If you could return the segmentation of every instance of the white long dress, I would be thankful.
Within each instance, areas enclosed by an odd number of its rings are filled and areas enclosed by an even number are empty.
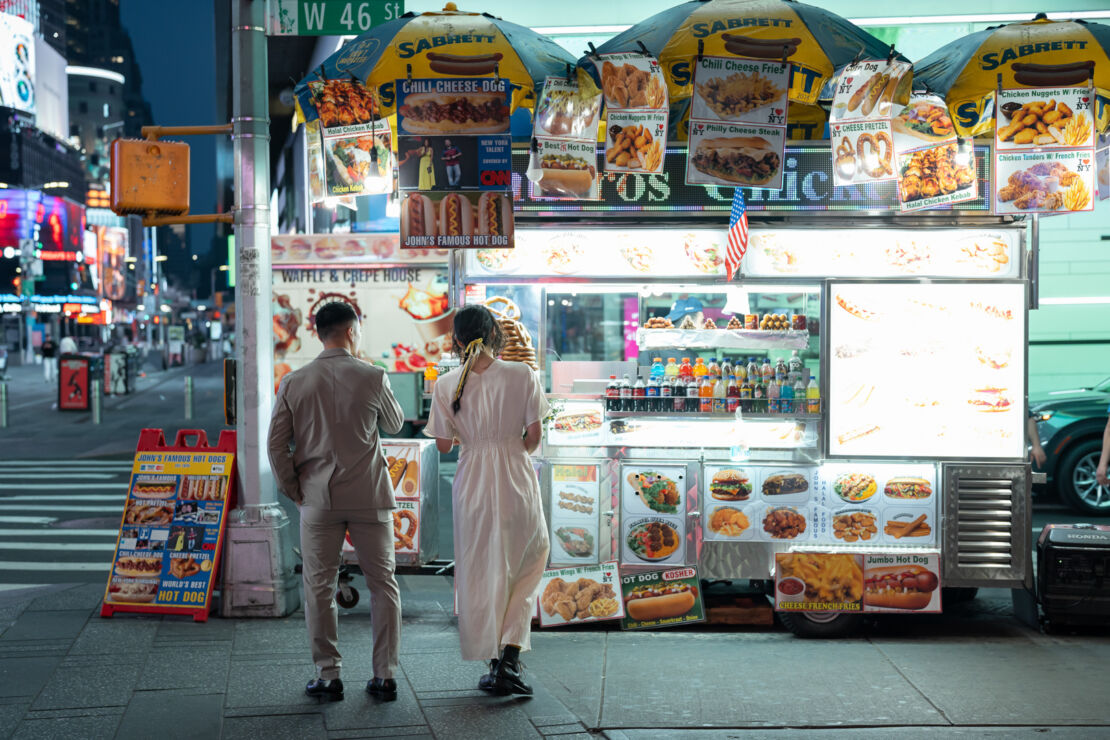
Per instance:
[[[496,360],[481,373],[470,373],[457,415],[452,412],[452,402],[461,370],[452,371],[437,379],[425,435],[460,440],[459,460],[453,486],[453,518],[455,570],[461,651],[463,660],[487,660],[498,657],[502,646],[512,643],[527,651],[530,647],[530,625],[550,547],[536,473],[522,440],[525,427],[546,417],[549,407],[537,375],[525,364]]]

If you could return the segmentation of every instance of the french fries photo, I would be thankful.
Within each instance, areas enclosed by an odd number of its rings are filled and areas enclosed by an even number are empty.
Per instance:
[[[660,164],[662,153],[662,144],[654,138],[646,126],[640,125],[629,125],[609,133],[613,143],[606,152],[606,161],[615,167],[636,170],[655,170]]]
[[[1050,99],[1046,101],[1035,101],[1018,106],[1016,102],[1002,105],[1002,113],[1011,122],[997,130],[998,142],[1010,142],[1015,145],[1042,146],[1081,146],[1090,136],[1091,128],[1086,116],[1078,115],[1065,103]]]
[[[858,557],[852,554],[808,553],[803,552],[778,554],[776,562],[780,578],[794,577],[805,583],[804,601],[835,603],[858,601],[863,595],[863,573]]]

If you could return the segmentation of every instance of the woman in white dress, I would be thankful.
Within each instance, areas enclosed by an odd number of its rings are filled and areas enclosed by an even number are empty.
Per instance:
[[[480,679],[478,688],[500,694],[530,694],[518,656],[530,648],[530,631],[541,579],[550,548],[537,477],[529,455],[539,444],[548,404],[537,374],[527,365],[495,359],[503,340],[499,326],[486,306],[464,306],[454,318],[454,343],[465,359],[461,367],[440,377],[434,388],[431,411],[424,433],[436,439],[438,449],[446,454],[456,442],[461,449],[453,487],[453,522],[460,643],[463,660],[490,660],[490,671]]]

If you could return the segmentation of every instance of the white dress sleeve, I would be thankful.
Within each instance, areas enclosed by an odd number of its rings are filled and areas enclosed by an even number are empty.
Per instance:
[[[537,421],[543,420],[548,414],[550,407],[541,382],[537,373],[528,369],[529,378],[528,399],[525,407],[524,422],[525,428]]]
[[[440,382],[433,387],[432,401],[428,421],[423,431],[425,435],[436,438],[455,439],[458,435],[454,422],[454,414],[452,409],[450,389]]]

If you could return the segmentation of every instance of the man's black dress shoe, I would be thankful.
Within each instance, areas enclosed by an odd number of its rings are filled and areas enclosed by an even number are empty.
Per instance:
[[[502,695],[513,694],[531,695],[534,691],[524,680],[524,669],[519,660],[519,649],[507,646],[503,652],[495,674],[494,692]]]
[[[479,679],[478,688],[483,691],[492,692],[497,688],[496,683],[496,675],[498,663],[498,659],[491,659],[490,664],[490,671]]]
[[[341,701],[344,697],[344,690],[342,681],[338,678],[329,680],[318,678],[306,684],[305,695],[327,701]]]
[[[394,701],[397,697],[397,685],[395,679],[381,679],[376,677],[367,683],[366,689],[367,693],[386,701]]]

